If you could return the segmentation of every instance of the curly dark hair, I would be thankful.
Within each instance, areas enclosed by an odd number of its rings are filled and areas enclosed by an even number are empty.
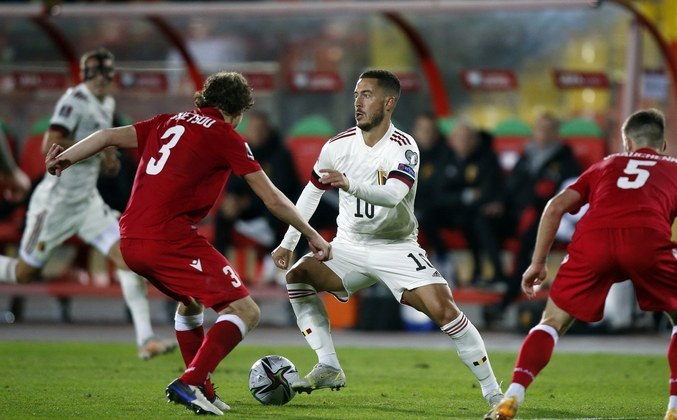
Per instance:
[[[254,103],[252,90],[244,76],[236,72],[227,72],[223,71],[210,75],[205,82],[202,90],[195,93],[194,98],[194,102],[197,107],[214,107],[218,108],[223,112],[229,115],[235,115],[251,108]]]

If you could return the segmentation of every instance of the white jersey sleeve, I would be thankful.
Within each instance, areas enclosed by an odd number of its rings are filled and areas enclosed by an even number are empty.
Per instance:
[[[324,191],[315,187],[310,181],[302,192],[297,201],[296,206],[305,220],[307,221],[312,217],[318,206]],[[297,245],[300,238],[301,234],[297,229],[290,225],[280,245],[285,249],[294,250]]]
[[[99,130],[112,127],[115,102],[111,96],[106,96],[102,101],[95,97],[83,83],[67,90],[57,103],[49,124],[62,127],[69,132],[68,137],[77,142]],[[63,173],[61,177],[46,174],[41,183],[47,184],[42,188],[48,188],[52,191],[54,200],[65,202],[73,205],[86,202],[92,193],[96,191],[96,185],[99,173],[100,157],[96,155],[79,163]]]

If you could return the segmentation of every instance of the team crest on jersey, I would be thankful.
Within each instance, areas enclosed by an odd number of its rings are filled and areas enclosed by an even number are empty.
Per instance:
[[[411,150],[406,150],[405,154],[405,158],[406,158],[410,165],[415,166],[418,164],[418,154],[415,152]]]
[[[385,185],[385,184],[387,180],[387,175],[386,171],[382,170],[383,169],[378,169],[377,171],[377,175],[378,185]]]
[[[254,156],[248,144],[245,142],[244,144],[246,149],[248,158],[252,159],[250,160],[255,160]]]
[[[63,105],[60,109],[58,115],[65,118],[68,118],[72,112],[73,109],[72,106],[68,105]]]

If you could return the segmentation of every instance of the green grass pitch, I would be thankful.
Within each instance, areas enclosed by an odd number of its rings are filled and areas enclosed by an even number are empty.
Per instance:
[[[247,385],[249,368],[261,356],[278,353],[293,360],[302,375],[311,369],[316,360],[311,350],[304,347],[270,346],[253,346],[242,344],[217,369],[213,376],[219,396],[234,408],[225,415],[235,419],[263,418],[282,419],[478,419],[488,410],[474,378],[458,358],[452,346],[446,350],[352,348],[339,348],[339,355],[348,378],[347,387],[339,391],[322,390],[297,396],[286,406],[262,406],[250,395]],[[133,344],[79,343],[26,343],[0,342],[0,419],[11,419],[37,417],[64,418],[159,418],[196,416],[179,405],[165,403],[164,387],[183,372],[183,364],[178,351],[146,362],[137,359]],[[555,353],[553,359],[529,390],[519,418],[662,418],[667,405],[668,366],[664,356],[652,356]],[[491,352],[490,357],[499,380],[509,384],[515,353]]]

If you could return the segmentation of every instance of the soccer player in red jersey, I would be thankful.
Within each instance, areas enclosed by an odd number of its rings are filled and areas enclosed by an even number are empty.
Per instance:
[[[553,282],[541,322],[531,330],[523,343],[514,369],[512,382],[501,401],[484,419],[512,419],[523,401],[526,389],[549,361],[557,341],[577,319],[587,322],[602,320],[605,299],[612,284],[631,278],[640,308],[647,311],[665,311],[673,326],[668,353],[670,372],[670,395],[666,420],[677,420],[677,273],[677,245],[671,241],[671,226],[677,214],[677,158],[662,154],[666,146],[663,114],[653,108],[634,112],[623,124],[622,133],[625,152],[612,155],[590,167],[576,182],[550,200],[542,215],[532,261],[522,278],[522,289],[530,298],[535,294],[534,287],[539,285],[547,278],[546,259],[563,213],[576,213],[584,203],[589,203],[589,209],[579,222],[565,257]]]
[[[201,91],[195,94],[196,109],[176,114],[160,114],[151,119],[123,127],[101,130],[64,151],[61,146],[53,145],[46,156],[47,171],[58,176],[66,168],[108,147],[137,147],[141,156],[129,203],[120,221],[122,255],[130,268],[150,281],[161,291],[179,302],[175,320],[177,340],[187,368],[182,376],[170,383],[166,390],[168,399],[186,406],[197,413],[221,415],[231,408],[217,397],[209,377],[220,362],[259,322],[260,310],[227,259],[198,233],[196,226],[208,213],[219,196],[231,172],[241,176],[275,216],[299,229],[308,240],[315,258],[322,261],[331,259],[331,247],[303,218],[294,205],[270,181],[235,128],[241,122],[243,114],[253,103],[251,87],[240,73],[220,72],[210,76]],[[219,314],[217,320],[206,335],[203,328],[204,307],[210,307]]]

